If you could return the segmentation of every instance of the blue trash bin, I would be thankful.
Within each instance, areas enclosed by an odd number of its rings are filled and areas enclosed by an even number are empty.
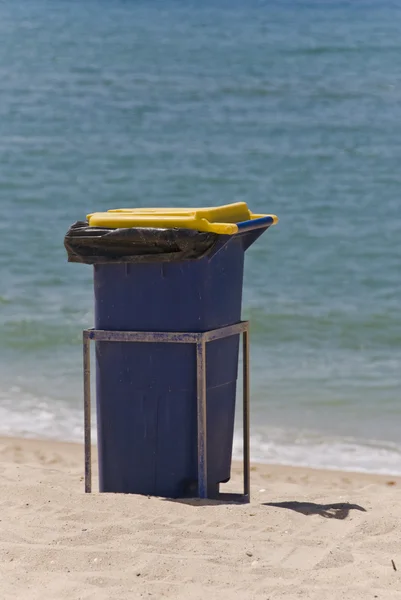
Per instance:
[[[142,494],[175,498],[196,495],[197,487],[197,431],[196,348],[193,344],[96,342],[96,384],[100,491]],[[261,223],[240,227],[237,235],[221,236],[210,252],[198,260],[121,264],[94,264],[95,329],[121,331],[202,332],[234,324],[241,320],[244,256],[246,249],[269,227],[262,218]],[[229,480],[231,467],[239,345],[239,335],[214,341],[208,344],[206,371],[207,401],[208,497],[216,496],[221,482]]]

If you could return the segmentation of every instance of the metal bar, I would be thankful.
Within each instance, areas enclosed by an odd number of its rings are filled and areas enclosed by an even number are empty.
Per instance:
[[[203,334],[199,333],[177,332],[152,332],[110,331],[90,329],[87,333],[91,340],[107,342],[133,342],[156,343],[198,343]]]
[[[244,487],[244,495],[250,502],[250,409],[250,372],[249,365],[250,355],[249,332],[248,323],[246,329],[243,334],[243,465]]]
[[[204,339],[196,345],[197,373],[197,417],[198,457],[198,494],[199,498],[207,498],[208,487],[207,482],[207,423],[206,400],[206,344]]]
[[[150,343],[154,342],[175,343],[198,343],[202,339],[208,342],[227,337],[240,334],[244,332],[247,326],[247,322],[241,322],[236,324],[209,331],[202,333],[176,332],[138,332],[126,331],[128,332],[99,330],[92,329],[86,330],[86,334],[92,340],[100,341],[131,342],[144,342]]]
[[[84,382],[84,442],[85,464],[85,493],[91,493],[92,489],[91,457],[91,400],[90,377],[90,339],[84,330],[83,339],[83,360]]]
[[[210,342],[219,339],[241,334],[247,329],[248,323],[245,321],[232,325],[213,330],[208,331],[203,334],[206,342]]]

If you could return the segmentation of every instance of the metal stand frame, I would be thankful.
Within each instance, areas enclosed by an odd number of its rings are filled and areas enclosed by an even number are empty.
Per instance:
[[[197,415],[198,437],[198,496],[202,499],[207,498],[207,454],[206,385],[206,350],[208,342],[236,335],[243,334],[243,486],[244,490],[243,494],[219,494],[220,499],[228,496],[232,499],[239,499],[245,502],[250,502],[250,422],[249,418],[250,396],[249,355],[249,322],[245,321],[229,326],[202,333],[137,332],[126,332],[89,329],[83,331],[84,406],[85,468],[85,493],[92,493],[91,450],[91,394],[90,371],[90,341],[108,342],[151,343],[187,343],[196,344],[197,378]]]

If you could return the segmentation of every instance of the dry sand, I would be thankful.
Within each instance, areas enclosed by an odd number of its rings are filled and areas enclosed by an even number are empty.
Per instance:
[[[247,505],[171,501],[137,496],[83,493],[83,472],[82,446],[72,444],[1,438],[0,444],[1,491],[0,496],[0,600],[40,600],[77,599],[110,600],[169,598],[183,600],[206,599],[346,599],[357,600],[401,598],[401,478],[257,465],[252,468],[252,503]],[[237,464],[227,491],[239,490],[241,480]]]

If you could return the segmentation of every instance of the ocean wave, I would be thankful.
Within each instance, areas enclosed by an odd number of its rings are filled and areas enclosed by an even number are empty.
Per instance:
[[[265,427],[254,430],[251,437],[251,459],[255,462],[349,471],[401,475],[401,446],[380,440],[365,440],[348,437],[332,437],[315,432]],[[83,409],[79,406],[72,406],[68,403],[48,397],[39,397],[16,386],[0,394],[0,435],[53,439],[63,441],[83,442]],[[242,440],[240,431],[236,430],[234,437],[233,455],[235,459],[242,459]],[[94,412],[92,423],[92,433],[94,444],[96,441],[96,420]]]
[[[322,469],[397,475],[401,475],[401,446],[396,444],[380,440],[368,440],[349,437],[340,437],[328,436],[313,432],[274,428],[259,429],[251,438],[251,459],[256,462],[271,464],[298,466]],[[237,431],[234,440],[233,454],[236,459],[240,459],[242,455],[242,441],[241,436]]]

